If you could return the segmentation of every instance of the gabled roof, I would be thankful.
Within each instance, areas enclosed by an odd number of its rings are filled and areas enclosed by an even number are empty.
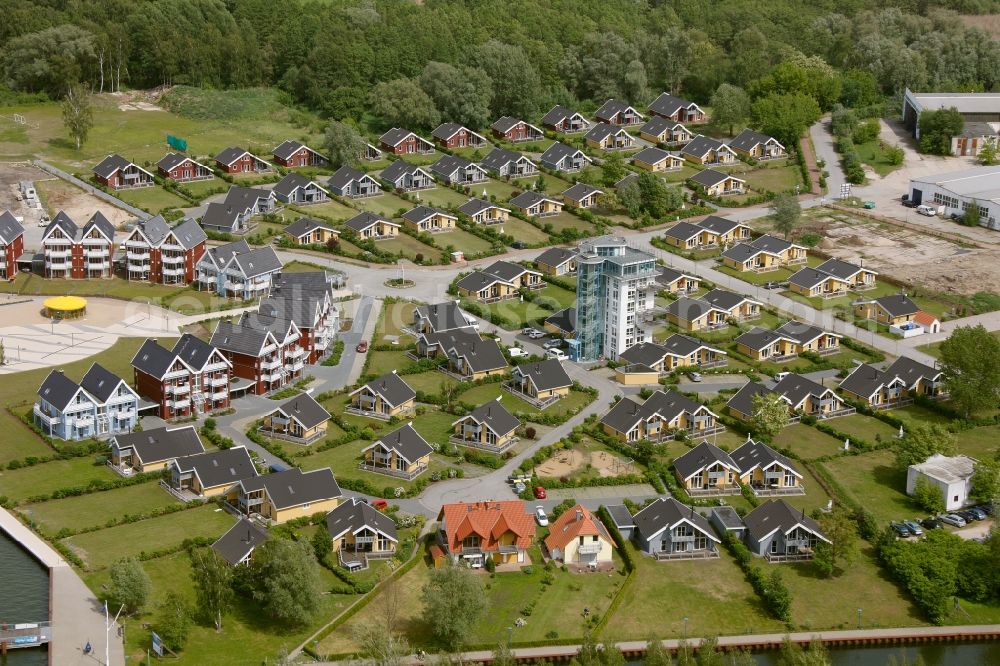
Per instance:
[[[862,271],[866,271],[877,275],[877,272],[836,258],[831,258],[816,267],[820,271],[833,275],[843,280],[849,280]]]
[[[843,281],[842,279],[829,273],[810,267],[803,267],[789,277],[789,282],[806,289],[811,289],[821,284],[830,279]]]
[[[753,243],[741,242],[727,249],[722,256],[735,261],[744,262],[760,254],[770,254],[775,257],[779,255],[756,246]]]
[[[664,285],[669,285],[682,278],[686,278],[690,280],[698,281],[700,280],[696,277],[666,266],[660,266],[660,272],[656,277],[656,281]]]
[[[188,218],[172,228],[168,236],[172,236],[183,249],[191,249],[207,240],[207,235],[204,230],[194,219]]]
[[[429,143],[426,140],[412,132],[403,128],[392,128],[379,137],[379,141],[385,145],[393,146],[394,147],[408,138],[412,135],[419,141],[425,143]]]
[[[729,141],[729,146],[734,149],[749,151],[759,144],[765,144],[772,142],[780,147],[784,150],[784,146],[771,136],[748,129],[744,129],[735,137]]]
[[[546,250],[534,259],[534,264],[542,263],[551,266],[559,266],[567,262],[576,257],[577,253],[570,249],[559,247],[553,247]]]
[[[654,165],[670,157],[677,157],[669,152],[656,147],[647,147],[637,153],[633,157],[633,161],[640,161],[645,163]]]
[[[608,118],[631,109],[635,114],[641,118],[643,116],[637,110],[626,102],[614,99],[608,99],[595,113],[595,117],[602,118]]]
[[[691,176],[689,180],[705,187],[711,187],[730,179],[745,183],[745,181],[729,174],[712,169],[704,169]]]
[[[303,294],[294,296],[278,294],[274,296],[262,299],[257,311],[260,316],[280,318],[292,321],[300,328],[311,329],[315,326],[322,312],[322,299],[315,295]]]
[[[96,398],[101,402],[105,402],[112,397],[120,385],[124,383],[127,389],[134,394],[134,392],[123,379],[106,369],[98,363],[94,363],[81,380],[80,384],[88,393]]]
[[[492,400],[474,409],[470,413],[455,421],[452,425],[471,419],[477,423],[484,425],[491,430],[499,437],[505,436],[514,431],[521,425],[520,421],[505,408],[499,398]]]
[[[392,226],[399,227],[399,224],[375,213],[364,211],[344,222],[346,226],[359,233],[379,223],[387,224]]]
[[[543,202],[548,201],[561,207],[563,202],[533,190],[525,190],[510,200],[510,204],[519,208],[526,209]]]
[[[280,271],[283,265],[274,248],[270,246],[253,248],[248,252],[238,254],[232,259],[245,276],[249,278],[273,272]]]
[[[424,333],[419,336],[429,347],[438,346],[451,358],[462,358],[473,372],[482,372],[506,368],[507,363],[497,341],[492,338],[481,338],[472,328],[462,328],[432,333]]]
[[[730,311],[745,302],[761,305],[762,304],[748,297],[725,290],[716,288],[703,295],[701,299],[714,306]]]
[[[795,339],[777,332],[759,327],[754,327],[735,338],[735,343],[743,345],[755,351],[759,351],[779,340],[784,339],[795,343]]]
[[[312,180],[297,172],[293,172],[286,175],[274,186],[273,191],[277,194],[289,196],[297,189],[307,187],[311,185],[328,194],[330,193],[316,181]]]
[[[485,142],[485,137],[458,123],[441,123],[432,133],[433,137],[446,141],[451,139],[454,135],[463,130]]]
[[[134,356],[131,363],[135,369],[157,378],[162,378],[177,358],[172,352],[159,344],[157,340],[151,339],[146,339]]]
[[[696,157],[703,157],[711,151],[719,151],[725,148],[725,144],[721,141],[700,134],[696,136],[681,149],[682,153]]]
[[[399,406],[416,397],[416,393],[394,370],[379,377],[352,391],[351,396],[365,388],[366,388],[380,396],[392,406]]]
[[[659,497],[633,516],[632,519],[640,540],[650,541],[665,530],[672,529],[682,522],[689,524],[714,542],[719,543],[719,539],[714,533],[708,521],[692,507],[683,504],[674,498],[667,498]]]
[[[93,229],[97,229],[109,242],[113,242],[115,234],[115,226],[106,218],[102,212],[96,211],[88,220],[83,227],[81,231],[81,237],[87,237]]]
[[[39,388],[37,394],[44,400],[60,411],[64,410],[81,389],[80,385],[70,379],[60,370],[55,370],[50,372]]]
[[[580,156],[588,162],[593,161],[579,149],[569,146],[560,142],[556,142],[543,152],[540,158],[542,162],[547,162],[555,164],[566,158],[576,156]]]
[[[630,347],[619,354],[619,358],[631,363],[637,363],[645,366],[652,367],[664,358],[667,352],[665,348],[658,344],[650,342],[641,342]]]
[[[867,302],[873,302],[877,304],[891,316],[904,316],[914,314],[920,311],[919,307],[905,294],[894,294],[877,298]]]
[[[480,548],[486,552],[497,550],[499,540],[504,534],[511,533],[515,536],[514,544],[521,549],[530,546],[535,534],[535,526],[533,516],[527,512],[524,503],[518,499],[509,501],[496,501],[446,504],[442,506],[438,519],[444,522],[446,546],[450,553],[459,554],[463,551],[462,543],[467,536],[475,535],[480,538]]]
[[[173,355],[195,370],[201,370],[209,361],[214,355],[219,356],[215,347],[190,333],[184,333],[177,341],[172,350]]]
[[[609,136],[623,133],[628,134],[623,127],[611,125],[605,122],[599,122],[589,129],[585,136],[586,139],[597,141],[601,141]]]
[[[757,468],[764,470],[777,465],[789,471],[801,479],[802,475],[797,470],[791,460],[773,449],[766,444],[749,438],[746,442],[732,452],[731,457],[739,469],[741,476]]]
[[[829,335],[838,338],[842,338],[839,334],[828,332],[819,327],[810,325],[796,320],[790,320],[776,329],[777,333],[788,337],[794,340],[800,344],[806,344],[823,335]]]
[[[572,382],[559,360],[553,359],[524,363],[516,367],[514,371],[522,376],[528,378],[539,391],[571,386]]]
[[[533,164],[530,159],[515,151],[497,147],[492,150],[480,161],[480,165],[485,168],[497,171],[507,164],[512,162],[516,162],[522,158]]]
[[[556,105],[542,117],[542,124],[552,125],[556,125],[567,119],[575,115],[582,115],[562,105]]]
[[[639,132],[658,136],[668,129],[673,130],[678,127],[686,131],[689,131],[682,124],[659,116],[654,115],[639,128]]]
[[[299,238],[317,229],[323,229],[339,235],[338,231],[328,224],[306,217],[302,217],[284,227],[284,232],[289,235]]]
[[[239,482],[243,492],[247,493],[264,490],[275,509],[280,510],[311,503],[342,497],[342,492],[330,468],[321,468],[306,472],[296,467],[281,471],[245,479]]]
[[[824,535],[818,523],[806,514],[804,509],[796,509],[783,500],[768,500],[761,504],[750,512],[744,517],[744,522],[747,528],[748,537],[754,542],[758,543],[777,531],[786,535],[798,526],[812,533],[818,538],[828,543],[829,539]]]
[[[689,222],[681,221],[665,231],[664,235],[681,240],[686,241],[697,236],[707,231],[699,226]]]
[[[414,311],[416,316],[428,323],[432,332],[441,332],[458,329],[470,329],[471,325],[465,315],[454,300],[435,304],[417,306]]]
[[[628,433],[641,421],[646,421],[656,418],[661,419],[668,423],[674,420],[681,414],[686,412],[691,414],[702,411],[712,412],[706,407],[672,390],[659,390],[654,393],[641,404],[629,398],[620,399],[599,421],[622,433]]]
[[[279,344],[288,339],[298,340],[301,335],[301,329],[291,319],[252,311],[246,311],[241,314],[238,322],[240,326],[255,326],[269,331]]]
[[[743,414],[748,415],[753,415],[753,400],[754,396],[759,395],[765,396],[774,393],[761,384],[756,382],[748,382],[735,393],[726,403],[727,407]]]
[[[250,251],[250,246],[243,238],[220,246],[209,247],[204,256],[211,260],[216,267],[221,269],[227,265],[236,255]]]
[[[420,167],[400,159],[392,161],[389,165],[384,168],[380,174],[381,179],[391,182],[395,182],[405,175],[420,172],[427,178],[431,177],[429,173]]]
[[[682,108],[698,107],[694,103],[667,93],[663,92],[647,107],[649,111],[666,116],[671,116],[678,110]]]
[[[403,214],[403,218],[418,224],[423,221],[431,217],[439,216],[454,220],[456,217],[444,211],[432,207],[419,205]]]
[[[528,127],[536,131],[537,133],[542,134],[542,131],[538,128],[518,118],[510,116],[503,116],[497,120],[491,125],[491,129],[501,133],[505,134],[518,125],[522,123]]]
[[[739,468],[730,455],[718,447],[704,440],[699,444],[673,461],[673,465],[682,478],[686,479],[708,467],[718,464],[730,469],[734,472],[738,472]]]
[[[163,427],[134,432],[115,434],[112,440],[120,450],[131,448],[141,463],[148,464],[166,461],[182,457],[203,453],[204,449],[197,430],[192,424],[179,427]]]
[[[349,497],[326,516],[326,526],[331,538],[335,540],[342,537],[348,533],[356,534],[366,529],[380,533],[393,542],[398,542],[396,523],[390,516],[376,509],[366,502],[357,497]]]
[[[765,234],[750,242],[753,246],[768,252],[779,254],[793,247],[802,247],[783,239],[771,235]]]
[[[415,463],[421,458],[430,455],[433,451],[433,447],[413,428],[410,422],[385,435],[379,437],[371,444],[362,451],[367,451],[379,445],[393,451],[410,464]]]
[[[576,317],[576,307],[569,307],[558,311],[545,319],[544,324],[554,326],[566,336],[572,335],[575,331]]]
[[[719,355],[726,355],[726,352],[718,348],[713,347],[695,338],[681,334],[673,334],[660,344],[666,351],[669,354],[677,356],[688,356],[703,348],[708,349]]]
[[[744,222],[737,221],[712,214],[696,224],[700,227],[718,235],[724,235],[731,232],[739,226],[749,226]]]
[[[809,396],[814,396],[818,397],[833,391],[814,381],[796,373],[790,373],[777,383],[777,385],[773,388],[773,392],[777,393],[789,400],[793,409],[797,409],[802,402]]]
[[[936,368],[919,362],[907,356],[900,356],[890,365],[885,370],[885,375],[899,377],[909,388],[913,388],[919,380],[924,379],[930,381],[934,381],[942,375],[942,372]]]
[[[362,180],[366,178],[372,179],[368,174],[356,169],[346,166],[340,166],[330,177],[327,181],[328,185],[332,188],[344,190],[353,182]]]
[[[117,154],[111,154],[106,157],[91,170],[101,178],[108,178],[119,170],[123,170],[131,166],[133,166],[148,175],[153,176],[149,172],[136,164]]]
[[[245,213],[245,209],[241,210],[236,209],[221,202],[212,202],[207,204],[204,212],[201,218],[201,223],[204,227],[212,229],[223,229],[230,230],[234,229],[241,215]]]
[[[870,397],[893,378],[870,364],[862,363],[854,368],[841,382],[839,386],[841,390],[865,397]]]
[[[442,156],[430,166],[430,171],[443,177],[450,177],[455,171],[467,169],[471,167],[477,169],[482,170],[482,168],[469,160],[457,155],[450,155],[446,154]]]
[[[79,229],[75,222],[63,211],[59,211],[53,218],[43,233],[43,241],[48,238],[53,230],[58,229],[62,231],[65,236],[71,241],[77,238]]]
[[[269,537],[268,532],[260,527],[254,522],[246,518],[243,518],[212,544],[212,548],[230,565],[235,566],[247,559],[255,548],[265,542]]]
[[[491,208],[496,208],[503,211],[510,212],[509,210],[491,202],[483,199],[473,198],[458,207],[458,212],[462,213],[470,217],[480,213]]]
[[[596,187],[582,182],[578,182],[561,193],[563,197],[576,201],[580,201],[595,194],[603,194],[603,191]]]
[[[7,245],[11,244],[18,237],[24,234],[24,228],[10,212],[6,210],[0,213],[0,243]]]
[[[272,150],[272,154],[276,157],[282,159],[288,159],[301,149],[304,148],[310,152],[323,157],[316,151],[302,143],[291,139],[284,141]]]
[[[235,323],[229,320],[221,320],[217,326],[210,340],[210,344],[221,350],[260,358],[263,348],[269,344],[278,344],[278,341],[270,331],[256,326],[250,321]]]
[[[157,167],[166,171],[169,171],[187,162],[190,162],[195,165],[206,169],[210,168],[196,161],[189,156],[178,153],[168,153],[156,163]]]
[[[555,549],[565,549],[567,545],[581,537],[596,536],[609,543],[613,547],[617,547],[602,522],[588,509],[582,505],[578,504],[564,512],[549,525],[549,534],[545,539],[545,544],[550,553]]]
[[[260,158],[246,150],[239,147],[227,147],[217,154],[214,159],[218,162],[227,166],[230,165],[245,154],[249,154],[253,158],[263,162]]]
[[[198,477],[203,488],[213,488],[225,485],[234,485],[239,481],[257,476],[257,471],[246,448],[242,446],[236,446],[231,448],[210,452],[196,454],[175,459],[172,463],[174,467],[182,472],[193,471]]]
[[[721,308],[701,299],[694,299],[685,297],[681,297],[669,304],[667,308],[667,312],[686,321],[693,321],[714,310],[728,314],[728,311]]]

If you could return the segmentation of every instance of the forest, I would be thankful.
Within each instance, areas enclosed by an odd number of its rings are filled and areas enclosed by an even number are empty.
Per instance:
[[[296,103],[333,119],[401,116],[424,128],[444,118],[482,127],[500,115],[535,117],[557,103],[591,108],[613,96],[643,105],[662,89],[706,104],[722,83],[740,87],[755,101],[774,95],[805,94],[823,111],[840,102],[853,107],[900,94],[902,89],[993,90],[1000,75],[1000,44],[967,16],[1000,11],[998,0],[618,0],[425,0],[169,0],[5,0],[0,37],[5,93],[35,93],[59,99],[77,81],[97,92],[180,84],[211,88],[278,86]],[[789,99],[771,99],[771,110]]]

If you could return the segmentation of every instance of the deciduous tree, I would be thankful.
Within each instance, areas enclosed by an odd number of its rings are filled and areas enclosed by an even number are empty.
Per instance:
[[[990,503],[1000,502],[1000,459],[994,457],[980,460],[976,463],[971,483],[970,496],[979,502]]]
[[[61,105],[62,118],[68,133],[75,143],[78,152],[86,140],[93,125],[93,111],[90,99],[90,94],[86,87],[80,84],[71,84],[68,89]]]
[[[832,543],[828,544],[822,541],[824,549],[829,549],[829,558],[830,568],[826,575],[831,575],[838,564],[844,567],[848,566],[854,562],[858,554],[858,536],[857,527],[852,515],[846,510],[838,506],[831,511],[822,515],[818,521],[823,532]]]
[[[968,417],[976,411],[996,407],[1000,393],[1000,340],[980,325],[974,327],[962,326],[955,329],[946,341],[941,343],[940,351],[941,355],[940,367],[943,373],[945,383],[956,406]]]
[[[625,176],[628,172],[625,163],[624,158],[620,152],[611,152],[605,159],[601,166],[602,172],[602,181],[606,186],[611,187]]]
[[[933,515],[943,512],[945,508],[945,502],[940,488],[935,484],[923,476],[919,476],[915,483],[913,491],[913,499],[922,509]]]
[[[446,63],[431,61],[425,66],[419,80],[420,86],[433,101],[443,119],[465,125],[474,130],[489,125],[490,113],[489,104],[493,94],[493,82],[483,69],[471,67],[458,67]]]
[[[773,92],[754,101],[751,107],[751,116],[754,123],[763,133],[773,136],[786,147],[794,147],[807,128],[820,118],[821,112],[816,100],[812,97],[803,93],[781,93]]]
[[[341,166],[356,166],[360,161],[366,149],[367,142],[353,125],[339,121],[332,121],[327,127],[324,138],[324,149],[328,158],[333,166],[337,168]]]
[[[751,109],[751,102],[747,93],[741,88],[724,82],[716,90],[711,100],[712,110],[715,122],[728,126],[730,136],[733,135],[735,126],[743,123],[750,117]]]
[[[799,222],[801,218],[801,206],[796,195],[785,193],[777,196],[770,205],[770,212],[774,220],[775,229],[781,232],[786,240]]]
[[[198,606],[215,625],[217,630],[222,630],[222,616],[230,607],[234,596],[232,567],[212,548],[199,548],[191,551],[191,574],[198,601]]]
[[[451,649],[455,649],[465,641],[477,621],[487,609],[488,601],[479,578],[468,568],[452,565],[431,571],[429,580],[422,590],[422,599],[424,606],[424,617],[436,637]]]
[[[118,560],[111,565],[109,591],[113,599],[124,606],[127,613],[135,613],[142,609],[146,603],[151,592],[152,586],[150,579],[139,560],[133,557],[127,557]]]
[[[787,425],[789,417],[789,407],[787,402],[777,393],[755,394],[752,399],[752,413],[750,419],[751,430],[762,438],[770,441]]]
[[[440,114],[430,96],[412,79],[401,78],[377,84],[372,90],[369,99],[372,111],[390,126],[411,129],[433,129],[440,121]]]
[[[949,155],[951,151],[951,143],[952,137],[959,135],[964,127],[964,119],[955,107],[945,109],[929,110],[922,111],[919,118],[919,128],[920,132],[919,147],[922,152],[937,155]]]
[[[191,624],[191,610],[186,600],[177,591],[170,591],[159,606],[159,614],[154,626],[157,633],[169,648],[179,651],[183,648],[187,640]]]
[[[922,463],[935,454],[950,455],[954,454],[956,446],[955,435],[938,423],[930,424],[918,423],[905,432],[903,438],[897,441],[894,450],[897,467],[904,471],[911,465]]]
[[[318,563],[309,544],[282,538],[271,538],[255,550],[255,564],[260,572],[258,585],[253,594],[267,614],[280,622],[290,625],[303,625],[311,619],[318,607],[322,588]]]

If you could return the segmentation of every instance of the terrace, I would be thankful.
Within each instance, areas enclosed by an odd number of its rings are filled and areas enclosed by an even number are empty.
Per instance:
[[[386,460],[380,461],[376,456],[375,463],[369,463],[365,461],[359,461],[358,468],[362,470],[408,480],[412,480],[424,472],[428,469],[428,465],[422,463],[410,471],[393,468]]]
[[[544,398],[538,398],[525,392],[516,384],[512,382],[505,382],[501,384],[502,389],[523,400],[540,410],[544,410],[559,401],[561,396],[555,395]]]

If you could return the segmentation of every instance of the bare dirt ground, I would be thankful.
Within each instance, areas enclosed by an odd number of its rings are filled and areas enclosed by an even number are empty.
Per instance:
[[[158,99],[163,90],[155,89],[150,91],[132,91],[115,93],[111,93],[112,96],[119,100],[118,108],[122,111],[163,111],[164,109],[149,101]]]
[[[90,218],[96,211],[100,211],[114,224],[119,227],[133,218],[129,213],[95,197],[88,193],[62,180],[50,176],[49,179],[36,181],[36,187],[50,216],[53,216],[60,211],[64,211],[74,220],[81,223]]]
[[[536,471],[540,476],[557,478],[569,475],[581,468],[588,462],[596,470],[601,477],[614,477],[636,472],[634,465],[626,465],[624,460],[607,451],[600,450],[587,453],[574,449],[560,451],[554,456],[537,467]]]
[[[863,260],[865,266],[909,283],[922,285],[931,290],[949,293],[966,294],[995,289],[1000,283],[1000,248],[994,245],[974,247],[923,234],[918,231],[880,223],[835,210],[818,208],[810,211],[804,218],[802,233],[816,233],[824,238],[816,247],[835,257],[856,263]]]

